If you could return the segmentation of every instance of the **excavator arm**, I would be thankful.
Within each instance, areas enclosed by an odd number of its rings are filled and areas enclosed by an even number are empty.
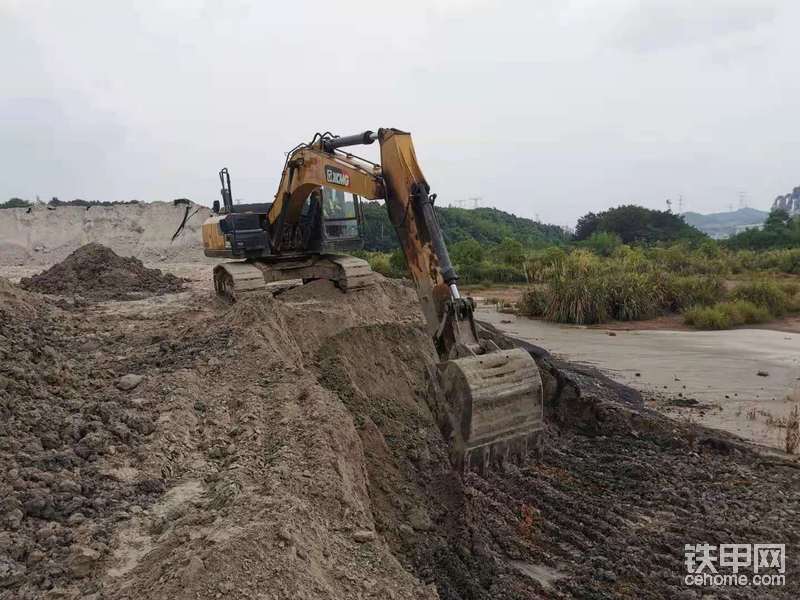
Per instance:
[[[462,297],[457,286],[458,276],[451,262],[434,209],[435,199],[418,163],[410,134],[393,129],[380,129],[378,133],[386,204],[414,281],[425,318],[440,359],[430,379],[432,386],[432,407],[444,435],[449,438],[452,462],[458,467],[482,471],[489,465],[525,455],[531,445],[538,445],[543,427],[542,381],[535,361],[522,349],[502,350],[489,340],[479,338],[473,314],[474,306],[472,299]]]

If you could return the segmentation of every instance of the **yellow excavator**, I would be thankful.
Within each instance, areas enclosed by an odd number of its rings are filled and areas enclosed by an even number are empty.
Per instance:
[[[347,136],[317,133],[310,142],[299,144],[288,153],[278,190],[272,203],[234,205],[228,169],[220,171],[222,206],[216,200],[212,215],[203,223],[202,232],[205,256],[238,259],[214,266],[214,290],[230,302],[264,289],[268,283],[289,279],[308,281],[322,278],[332,281],[346,294],[374,284],[376,276],[365,261],[345,254],[363,246],[363,213],[360,200],[383,200],[396,231],[440,362],[431,371],[431,408],[450,447],[450,459],[455,468],[480,471],[509,460],[517,460],[539,445],[543,426],[542,380],[535,362],[524,349],[503,349],[479,335],[473,315],[475,305],[471,298],[462,297],[434,209],[435,198],[419,166],[410,134],[389,127]],[[380,165],[342,149],[379,142]]]

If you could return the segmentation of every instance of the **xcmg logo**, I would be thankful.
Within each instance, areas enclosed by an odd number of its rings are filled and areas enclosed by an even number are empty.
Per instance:
[[[332,166],[325,166],[325,174],[327,182],[342,186],[350,186],[350,176],[339,168]]]

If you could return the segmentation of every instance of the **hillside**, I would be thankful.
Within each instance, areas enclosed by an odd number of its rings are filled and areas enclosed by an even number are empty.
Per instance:
[[[483,245],[495,245],[508,238],[519,241],[526,247],[538,247],[565,240],[566,236],[564,230],[557,226],[544,224],[493,208],[468,209],[437,207],[436,212],[443,231],[446,242],[450,244],[467,239],[474,239]],[[365,249],[371,251],[390,251],[399,247],[395,233],[383,204],[378,202],[364,202],[365,224]]]
[[[726,238],[738,232],[750,227],[754,228],[762,225],[768,216],[767,212],[751,208],[742,208],[734,211],[705,214],[693,212],[688,212],[683,215],[686,222],[714,238]]]

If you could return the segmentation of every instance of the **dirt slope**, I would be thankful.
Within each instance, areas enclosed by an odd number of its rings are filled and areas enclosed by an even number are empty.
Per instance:
[[[800,472],[773,459],[767,461],[731,441],[644,411],[636,394],[597,375],[535,352],[546,379],[549,425],[543,458],[484,477],[454,475],[426,403],[426,366],[433,355],[412,290],[387,280],[377,288],[344,294],[322,281],[280,294],[249,298],[231,307],[209,299],[208,288],[181,295],[91,306],[67,313],[6,283],[2,335],[17,342],[4,355],[0,394],[0,466],[6,475],[0,483],[0,598],[183,599],[230,598],[700,598],[700,592],[682,585],[685,542],[787,542],[787,573],[798,572]],[[787,577],[787,586],[762,597],[795,598],[800,581]],[[735,589],[711,590],[720,597],[751,598],[753,589]]]

